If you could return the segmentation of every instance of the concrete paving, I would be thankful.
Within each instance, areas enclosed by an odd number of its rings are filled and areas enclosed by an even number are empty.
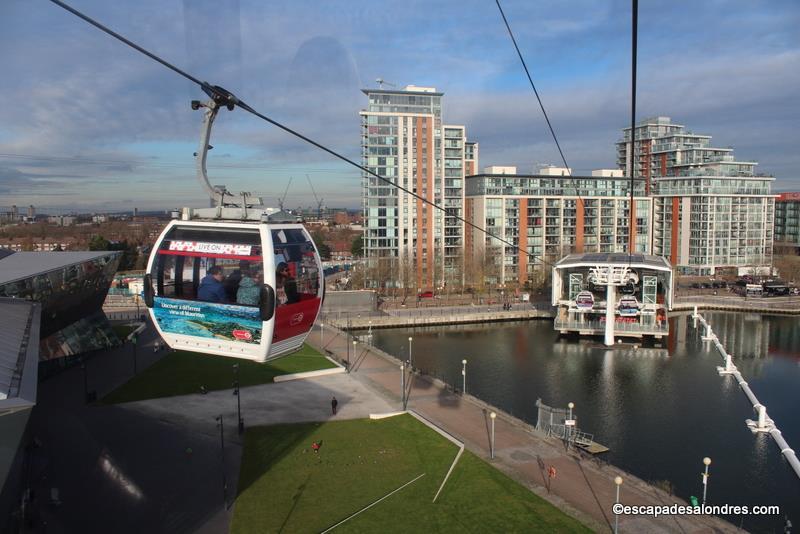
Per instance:
[[[286,423],[321,421],[336,419],[368,418],[371,413],[385,413],[397,409],[364,385],[345,374],[336,374],[286,382],[241,388],[241,410],[246,426],[259,426]],[[220,414],[234,426],[237,418],[237,406],[236,399],[231,390],[211,392],[207,394],[157,399],[126,403],[123,407],[139,414],[186,427],[195,426]],[[331,401],[334,395],[338,400],[337,416],[331,416]]]

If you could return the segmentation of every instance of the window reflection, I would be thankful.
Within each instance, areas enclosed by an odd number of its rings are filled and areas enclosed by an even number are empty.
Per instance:
[[[217,229],[199,229],[175,228],[160,245],[158,257],[155,264],[155,275],[157,294],[164,297],[189,300],[200,300],[208,302],[258,306],[264,279],[264,271],[259,230],[226,231]]]
[[[34,275],[24,279],[0,284],[0,297],[19,298],[42,303],[42,327],[41,334],[43,338],[100,308],[113,278],[120,257],[119,253],[112,253],[79,263],[69,265]]]
[[[276,292],[278,305],[290,304],[318,297],[320,289],[318,266],[314,246],[307,234],[300,228],[275,230],[272,231],[276,270]]]

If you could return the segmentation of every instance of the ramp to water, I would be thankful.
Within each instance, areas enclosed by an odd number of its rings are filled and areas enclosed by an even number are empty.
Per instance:
[[[587,452],[591,454],[597,454],[609,451],[609,448],[593,441],[593,435],[580,431],[575,422],[577,418],[573,419],[573,424],[568,425],[566,422],[570,416],[566,409],[550,407],[542,403],[541,399],[537,399],[538,416],[537,420],[536,429],[550,436],[567,441]]]

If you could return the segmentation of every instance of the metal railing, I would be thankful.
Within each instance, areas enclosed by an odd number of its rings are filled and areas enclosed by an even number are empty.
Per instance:
[[[720,295],[696,294],[694,295],[686,295],[676,296],[674,303],[676,305],[692,305],[696,304],[705,305],[731,306],[746,310],[751,308],[756,309],[775,309],[773,310],[793,309],[800,310],[800,297],[794,296],[786,296],[766,297],[762,296],[754,297],[744,297],[736,295]]]
[[[441,307],[437,307],[406,309],[401,308],[387,309],[386,314],[391,316],[400,317],[429,317],[471,314],[501,312],[504,311],[536,311],[538,307],[529,303],[515,303],[505,308],[502,304]]]
[[[646,333],[669,333],[668,324],[666,321],[661,324],[645,324],[621,322],[615,322],[614,331],[619,332]],[[556,319],[554,321],[554,328],[566,330],[596,330],[600,332],[605,331],[605,322],[597,321],[587,321],[583,322],[577,321],[567,321]]]

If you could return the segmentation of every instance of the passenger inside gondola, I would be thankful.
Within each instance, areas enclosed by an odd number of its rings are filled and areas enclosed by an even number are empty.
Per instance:
[[[284,262],[280,262],[277,267],[276,272],[276,287],[278,295],[278,300],[279,304],[292,304],[297,302],[300,300],[297,287],[297,283],[295,279],[292,275],[288,264]]]
[[[254,306],[259,305],[262,280],[262,276],[260,272],[254,274],[249,270],[241,270],[241,276],[236,295],[236,304]]]
[[[207,274],[201,281],[197,293],[198,299],[207,302],[224,303],[228,301],[226,292],[223,283],[225,277],[220,266],[214,265],[208,269]]]
[[[224,285],[228,301],[231,302],[237,301],[237,292],[244,272],[250,272],[251,267],[249,261],[245,260],[241,260],[239,263],[239,268],[231,272],[224,281]]]

